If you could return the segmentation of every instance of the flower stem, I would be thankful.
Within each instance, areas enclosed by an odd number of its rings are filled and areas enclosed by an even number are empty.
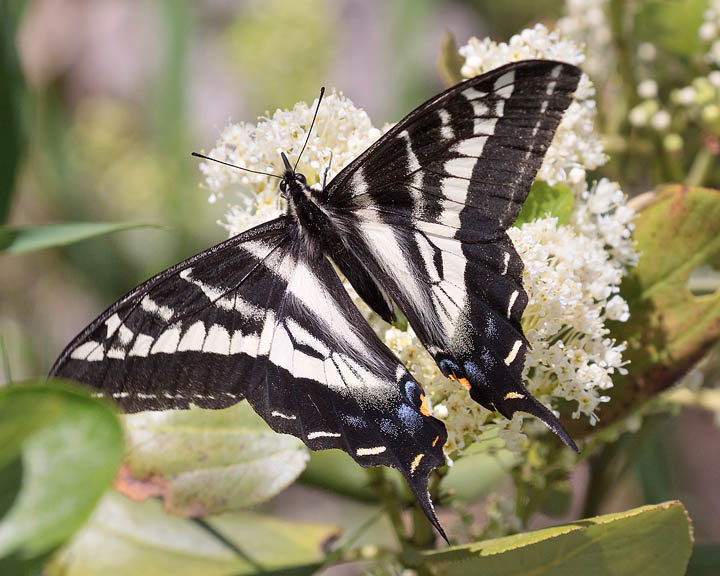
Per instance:
[[[0,360],[3,366],[3,371],[5,379],[5,385],[9,385],[12,384],[12,376],[10,364],[9,356],[5,342],[2,336],[0,336]]]
[[[638,96],[636,90],[637,83],[633,66],[633,56],[631,48],[631,40],[630,35],[626,33],[626,14],[625,10],[627,6],[626,0],[610,0],[609,9],[609,18],[617,59],[618,70],[622,79],[622,84],[626,101],[627,110],[629,110],[638,103]]]
[[[618,444],[616,442],[602,447],[598,452],[589,458],[588,462],[590,469],[590,475],[582,514],[582,518],[589,518],[597,515],[609,489],[613,486],[617,480],[617,467],[613,465],[618,454]]]
[[[206,519],[199,517],[191,518],[190,521],[206,532],[212,537],[234,553],[237,556],[249,564],[257,573],[261,574],[266,572],[263,566],[250,556],[227,537],[210,524]]]
[[[685,180],[685,184],[688,186],[702,186],[711,168],[716,157],[714,153],[706,147],[704,145],[699,151],[695,157]]]
[[[370,480],[370,485],[376,492],[390,521],[399,543],[403,549],[407,549],[409,542],[409,538],[402,517],[402,504],[399,496],[392,482],[388,480],[382,467],[374,467],[366,470]]]

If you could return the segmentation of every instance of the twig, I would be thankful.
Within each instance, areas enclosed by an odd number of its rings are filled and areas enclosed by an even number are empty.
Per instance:
[[[262,565],[248,555],[248,554],[210,524],[204,518],[190,518],[191,521],[229,549],[249,564],[259,573],[265,573],[267,572]]]
[[[0,359],[2,360],[4,377],[5,377],[5,385],[8,385],[12,384],[12,376],[9,358],[9,356],[5,342],[4,338],[0,335]]]
[[[702,186],[713,164],[713,161],[717,156],[709,149],[704,145],[699,151],[695,157],[685,180],[685,184],[688,186]]]
[[[391,523],[400,544],[403,549],[407,548],[409,541],[402,518],[402,508],[399,496],[392,483],[386,477],[382,467],[368,468],[367,472],[370,479],[370,485],[376,492]]]

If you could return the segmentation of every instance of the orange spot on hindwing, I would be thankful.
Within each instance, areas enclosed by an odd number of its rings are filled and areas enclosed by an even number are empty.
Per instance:
[[[449,377],[452,380],[456,381],[469,391],[471,390],[471,385],[467,378],[460,378],[458,379],[454,374],[450,374]]]
[[[433,449],[437,444],[439,440],[439,435],[437,435],[433,441],[432,444]]]
[[[425,395],[421,393],[420,398],[420,408],[419,406],[420,411],[423,415],[428,417],[431,416],[430,412],[425,401]]]

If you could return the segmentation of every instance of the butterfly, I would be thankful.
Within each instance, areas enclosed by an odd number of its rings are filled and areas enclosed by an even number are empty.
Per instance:
[[[49,374],[86,383],[130,412],[198,407],[220,409],[246,399],[274,430],[296,436],[313,450],[341,448],[363,467],[386,465],[402,472],[426,516],[446,540],[428,491],[429,474],[444,463],[443,447],[448,436],[444,424],[431,415],[422,386],[378,337],[354,304],[336,272],[336,267],[373,311],[390,323],[399,308],[443,374],[467,389],[472,400],[511,419],[517,410],[538,417],[573,450],[578,448],[551,411],[529,394],[521,379],[528,342],[520,324],[528,299],[522,283],[523,264],[505,230],[514,223],[582,74],[577,67],[556,61],[515,62],[451,87],[412,111],[320,189],[312,188],[283,153],[284,173],[276,177],[288,208],[284,215],[237,235],[158,274],[122,297],[91,323],[64,349]]]

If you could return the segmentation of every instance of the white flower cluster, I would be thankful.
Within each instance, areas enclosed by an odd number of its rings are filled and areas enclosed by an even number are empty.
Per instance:
[[[573,101],[561,121],[552,144],[546,153],[538,178],[553,185],[559,182],[567,183],[577,190],[584,186],[586,170],[594,169],[605,163],[606,159],[599,136],[594,129],[594,119],[597,113],[593,84],[587,75],[583,74]],[[556,60],[578,65],[584,63],[585,57],[579,46],[555,32],[551,32],[540,23],[533,28],[524,30],[506,42],[496,42],[488,38],[481,40],[473,37],[459,51],[465,60],[460,73],[469,78],[513,61],[529,59],[541,59]]]
[[[524,280],[530,299],[522,322],[532,346],[525,368],[525,385],[547,405],[555,398],[573,402],[576,417],[585,416],[595,423],[598,404],[607,401],[613,373],[623,370],[622,347],[609,339],[605,320],[627,320],[629,309],[617,291],[627,266],[636,261],[631,237],[633,212],[625,205],[625,196],[617,185],[604,180],[589,188],[586,182],[585,171],[599,166],[606,158],[593,127],[595,105],[589,80],[585,76],[578,101],[569,108],[538,178],[573,186],[577,196],[571,223],[562,226],[550,216],[510,230],[510,235],[526,266]],[[449,434],[445,450],[448,455],[458,455],[472,442],[488,440],[520,452],[527,434],[543,428],[525,423],[519,413],[509,421],[470,400],[466,390],[443,376],[410,328],[403,330],[385,325],[356,297],[352,296],[384,340],[423,385],[435,416],[445,421]],[[252,169],[281,173],[280,151],[293,158],[300,150],[312,117],[313,107],[301,102],[291,111],[279,111],[255,125],[232,125],[225,130],[211,156]],[[311,184],[319,182],[333,152],[331,177],[381,135],[364,112],[340,95],[330,94],[321,106],[316,126],[299,167]],[[539,25],[514,37],[508,44],[474,40],[460,50],[467,60],[462,74],[471,75],[523,58],[555,59],[580,64],[583,58],[577,46]],[[276,180],[237,171],[221,165],[205,163],[201,166],[213,199],[232,190],[239,193],[242,204],[231,208],[226,224],[233,234],[282,211]]]
[[[303,102],[296,104],[292,110],[278,110],[269,118],[261,118],[256,125],[247,123],[229,125],[224,129],[216,146],[207,154],[211,157],[246,168],[280,175],[284,170],[280,155],[283,151],[293,164],[302,147],[317,104],[317,100],[310,105]],[[340,93],[332,92],[325,97],[319,110],[314,129],[297,170],[305,175],[310,185],[320,183],[329,165],[328,181],[379,137],[382,132],[373,127],[368,115]],[[202,162],[199,167],[205,176],[205,184],[210,193],[209,201],[213,202],[231,192],[237,194],[238,204],[230,207],[225,226],[233,235],[284,213],[285,205],[279,194],[278,179],[241,171],[213,162]]]

